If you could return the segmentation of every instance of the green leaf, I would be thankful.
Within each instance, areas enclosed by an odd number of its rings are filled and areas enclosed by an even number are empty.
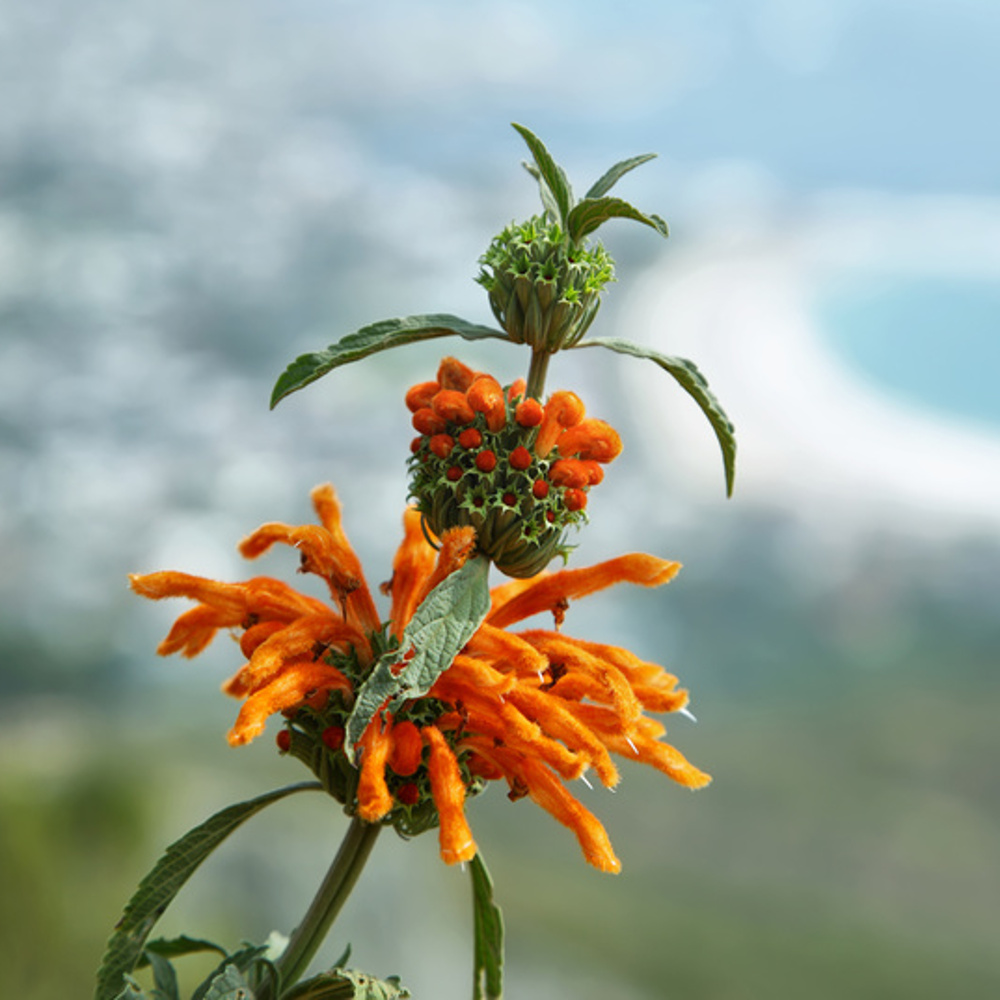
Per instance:
[[[151,1000],[143,990],[138,982],[131,976],[126,974],[123,978],[124,986],[120,992],[114,996],[113,1000]]]
[[[617,163],[606,172],[599,180],[595,182],[585,195],[586,199],[598,198],[606,194],[625,174],[646,162],[656,158],[657,154],[649,153],[632,157]]]
[[[393,709],[405,700],[425,695],[482,623],[490,607],[488,580],[489,561],[481,556],[475,556],[435,586],[419,606],[404,631],[399,647],[382,656],[358,692],[356,702],[346,725],[345,750],[352,762],[356,745],[371,721],[386,703]],[[408,659],[404,659],[411,649],[414,654]]]
[[[470,865],[473,888],[475,945],[474,1000],[503,1000],[504,929],[502,914],[493,897],[493,882],[480,853],[476,853]]]
[[[711,424],[721,447],[725,473],[727,496],[732,496],[735,473],[736,447],[734,428],[721,405],[708,387],[707,381],[694,363],[686,359],[668,356],[625,340],[614,338],[592,338],[580,341],[573,348],[594,347],[604,347],[618,353],[651,360],[675,378],[678,382],[695,400]]]
[[[548,203],[546,207],[564,229],[567,228],[567,220],[573,204],[573,196],[569,182],[563,170],[555,161],[541,140],[525,127],[515,123],[511,123],[525,141],[534,158],[537,174],[528,166],[529,171],[538,180],[542,193],[542,201],[546,204],[546,189],[556,207],[556,213],[552,213]]]
[[[155,993],[157,1000],[180,1000],[177,976],[172,964],[168,959],[154,952],[148,952],[148,958],[153,969]]]
[[[295,987],[282,995],[282,1000],[405,1000],[412,995],[401,985],[397,976],[391,976],[384,980],[377,979],[365,973],[343,968],[336,968],[301,982]]]
[[[204,995],[204,1000],[254,1000],[254,995],[249,984],[235,965],[230,964],[213,980],[208,990]]]
[[[570,213],[567,223],[567,231],[571,241],[577,243],[611,218],[624,218],[640,222],[649,226],[665,237],[669,234],[667,223],[657,215],[647,215],[622,199],[608,196],[597,198],[586,198],[576,204]]]
[[[319,790],[323,787],[317,782],[303,782],[276,790],[247,801],[232,805],[217,813],[170,845],[151,871],[144,877],[127,905],[110,938],[98,973],[94,996],[95,1000],[112,1000],[120,995],[124,976],[137,965],[149,934],[159,918],[188,879],[202,862],[241,824],[267,806],[291,794],[306,790]]]
[[[247,973],[253,966],[261,965],[269,970],[273,981],[277,981],[278,975],[272,963],[265,957],[269,949],[269,945],[249,945],[225,957],[193,992],[191,1000],[205,1000],[218,979],[231,967],[243,974]],[[253,981],[258,982],[259,978]]]
[[[279,377],[272,392],[271,408],[288,395],[315,381],[335,368],[363,359],[378,352],[426,340],[449,336],[459,336],[471,341],[491,338],[507,340],[507,334],[497,329],[472,323],[450,314],[426,314],[385,320],[363,327],[322,351],[302,355],[293,361]]]
[[[183,935],[170,939],[160,938],[146,943],[142,957],[136,967],[141,968],[148,963],[150,952],[168,958],[174,958],[205,951],[215,951],[224,956],[227,954],[226,949],[220,945],[203,939],[197,939]]]

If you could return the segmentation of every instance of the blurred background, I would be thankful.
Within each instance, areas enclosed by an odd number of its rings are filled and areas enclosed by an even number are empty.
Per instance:
[[[721,463],[708,424],[666,375],[638,360],[583,352],[555,359],[549,388],[570,387],[621,430],[627,449],[594,497],[578,563],[637,548],[681,559],[687,568],[666,591],[604,594],[568,617],[573,634],[623,644],[679,673],[700,722],[673,720],[669,738],[716,781],[694,796],[628,766],[619,792],[578,791],[607,824],[625,870],[615,879],[588,870],[571,836],[528,802],[511,805],[497,788],[469,809],[507,917],[509,996],[704,1000],[987,997],[1000,990],[1000,734],[1000,613],[1000,141],[996,127],[1000,7],[992,0],[667,0],[533,3],[195,0],[0,0],[0,941],[0,994],[29,1000],[88,995],[105,940],[131,890],[169,841],[225,804],[307,776],[266,738],[235,752],[223,740],[237,707],[217,690],[241,660],[225,637],[196,663],[157,660],[153,648],[181,607],[144,604],[126,592],[126,573],[166,568],[240,579],[236,541],[264,520],[308,521],[310,487],[332,479],[372,582],[387,578],[406,489],[404,462],[411,433],[400,395],[449,352],[508,381],[524,373],[526,357],[512,346],[442,342],[383,355],[332,375],[268,413],[269,388],[288,361],[378,318],[442,310],[490,323],[475,263],[495,231],[539,208],[512,120],[539,133],[581,191],[617,159],[652,150],[661,156],[621,182],[621,196],[670,220],[671,239],[619,222],[601,230],[620,270],[594,330],[696,359],[736,423],[740,449],[735,498],[725,501]],[[417,997],[467,997],[472,956],[467,876],[439,864],[434,835],[407,844],[387,834],[327,949],[330,960],[351,940],[358,968],[401,976]],[[234,944],[295,925],[346,824],[318,797],[279,804],[232,837],[159,925]],[[293,579],[294,558],[278,552],[257,570]]]

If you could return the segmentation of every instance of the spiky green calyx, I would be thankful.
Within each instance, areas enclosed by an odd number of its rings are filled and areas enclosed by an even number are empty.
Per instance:
[[[480,259],[481,271],[476,280],[487,290],[492,311],[510,339],[550,353],[577,344],[593,321],[599,308],[601,292],[614,277],[614,262],[600,243],[591,245],[571,243],[560,225],[541,216],[535,216],[523,223],[512,223],[496,236]]]

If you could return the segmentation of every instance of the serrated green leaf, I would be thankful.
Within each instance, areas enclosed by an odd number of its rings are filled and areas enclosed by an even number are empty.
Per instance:
[[[567,232],[571,241],[577,243],[611,218],[624,218],[640,222],[649,226],[665,237],[669,234],[667,223],[657,215],[646,215],[627,202],[616,197],[606,196],[597,198],[586,198],[576,204],[570,213],[567,223]]]
[[[282,995],[282,1000],[407,1000],[412,994],[401,985],[397,976],[391,976],[381,980],[362,972],[348,969],[336,968],[313,977],[300,983],[295,987]]]
[[[733,425],[719,402],[709,388],[707,380],[694,363],[686,359],[668,356],[625,340],[614,338],[592,338],[580,341],[573,348],[594,347],[603,347],[618,353],[651,360],[674,377],[684,390],[694,398],[712,426],[722,451],[726,483],[727,497],[732,495],[735,475],[736,443]]]
[[[217,813],[170,845],[151,871],[144,877],[127,905],[110,938],[97,977],[94,1000],[112,1000],[120,994],[123,977],[135,967],[142,954],[146,940],[154,925],[184,884],[202,862],[241,824],[267,806],[296,792],[322,789],[320,782],[303,782],[276,790],[247,801],[235,804]]]
[[[503,1000],[504,927],[502,913],[494,900],[492,880],[481,854],[477,853],[473,858],[470,867],[473,889],[475,943],[474,948],[475,963],[474,976],[474,1000]]]
[[[213,980],[208,990],[204,995],[204,1000],[254,1000],[254,994],[249,984],[240,971],[234,965],[230,964],[218,975]]]
[[[324,350],[302,355],[293,361],[279,377],[272,392],[271,408],[288,395],[315,381],[335,368],[360,360],[378,352],[430,339],[457,335],[471,341],[493,338],[507,340],[507,334],[497,329],[472,323],[450,314],[426,314],[384,320],[364,327],[346,336]]]
[[[545,200],[544,188],[547,188],[557,208],[558,213],[554,221],[558,221],[565,230],[570,210],[573,205],[573,196],[569,182],[563,170],[555,161],[541,140],[525,127],[516,123],[511,124],[523,138],[532,154],[538,173],[537,179],[543,191],[543,204]]]
[[[438,584],[420,604],[404,631],[399,647],[382,656],[358,692],[356,702],[346,724],[345,750],[352,762],[356,745],[370,722],[386,703],[391,710],[404,700],[425,695],[482,623],[490,607],[488,580],[489,561],[481,556],[474,556]],[[411,649],[414,654],[408,659],[403,659]]]
[[[655,158],[658,154],[648,153],[632,157],[617,163],[608,170],[586,193],[585,198],[589,199],[602,197],[628,172],[645,163]]]
[[[173,966],[167,958],[154,952],[148,952],[148,958],[153,970],[154,980],[154,994],[158,1000],[180,1000],[177,976]]]

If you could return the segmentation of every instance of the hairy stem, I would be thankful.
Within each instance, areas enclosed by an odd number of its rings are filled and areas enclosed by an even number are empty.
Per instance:
[[[355,885],[381,830],[381,825],[369,823],[354,817],[329,870],[302,920],[293,933],[285,950],[275,964],[280,976],[282,990],[295,985],[305,972]],[[273,982],[265,982],[257,994],[258,1000],[274,1000]]]

